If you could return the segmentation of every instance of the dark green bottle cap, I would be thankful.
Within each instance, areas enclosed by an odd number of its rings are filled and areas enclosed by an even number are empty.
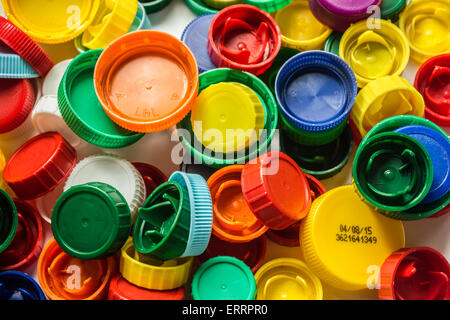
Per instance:
[[[353,141],[351,129],[347,126],[338,138],[327,144],[319,146],[308,146],[299,144],[291,139],[292,136],[284,132],[281,133],[280,142],[281,151],[285,153],[295,160],[304,172],[314,176],[319,179],[324,179],[332,177],[341,171],[348,161],[352,152],[353,146]]]
[[[148,198],[140,209],[135,223],[133,235],[134,246],[138,252],[145,254],[154,259],[161,260],[170,260],[181,256],[184,252],[186,248],[190,231],[190,204],[188,191],[179,184],[175,182],[167,182],[160,185]]]
[[[342,37],[343,33],[338,32],[334,31],[328,38],[325,43],[324,50],[325,51],[332,53],[338,56],[339,56],[340,41]]]
[[[18,216],[16,207],[13,201],[9,195],[2,189],[0,189],[0,253],[4,251],[12,242],[16,233],[18,224]]]
[[[403,10],[406,6],[406,0],[383,0],[381,7],[381,17],[382,19],[391,20],[393,23],[397,21],[399,17],[399,15]]]
[[[359,146],[353,164],[353,175],[354,183],[362,198],[379,211],[389,217],[401,220],[403,216],[399,213],[415,206],[423,200],[431,188],[433,177],[433,167],[429,154],[417,140],[405,134],[393,132],[376,134]]]
[[[98,182],[93,182],[75,186],[64,192],[56,202],[52,213],[51,224],[52,229],[55,239],[59,245],[65,252],[74,257],[82,259],[91,259],[104,258],[113,254],[120,250],[126,241],[131,231],[131,217],[130,210],[126,201],[117,189],[107,184]]]
[[[203,1],[204,0],[185,0],[185,2],[192,12],[199,16],[207,14],[214,14],[218,12],[220,10],[217,10],[206,5]]]
[[[161,10],[165,8],[171,1],[172,0],[142,0],[138,1],[141,2],[147,14],[153,13]]]
[[[244,0],[242,1],[246,4],[252,5],[261,9],[269,13],[277,11],[285,7],[290,4],[293,0]]]
[[[123,128],[114,123],[105,113],[97,97],[94,86],[93,77],[95,66],[102,49],[96,50],[89,50],[77,56],[69,65],[60,83],[58,91],[58,101],[59,109],[64,120],[69,127],[75,133],[84,140],[99,147],[110,148],[118,148],[127,146],[134,143],[144,136],[144,134],[130,131]]]

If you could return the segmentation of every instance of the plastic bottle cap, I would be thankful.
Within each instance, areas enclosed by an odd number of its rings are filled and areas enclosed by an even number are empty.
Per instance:
[[[337,32],[333,32],[327,39],[324,46],[324,51],[326,51],[334,54],[339,56],[339,53],[340,43],[343,33]]]
[[[208,14],[214,14],[218,12],[219,11],[206,5],[203,0],[185,0],[186,5],[190,8],[190,10],[196,14],[196,15],[200,16]]]
[[[352,0],[309,0],[310,9],[319,21],[328,26],[332,29],[343,33],[350,25],[358,21],[363,20],[371,16],[375,12],[369,9],[375,6],[380,6],[382,2],[381,0],[360,0],[356,1]]]
[[[380,288],[378,292],[380,299],[397,300],[448,300],[450,297],[449,283],[450,271],[450,267],[449,263],[443,255],[434,249],[427,247],[404,248],[391,254],[386,260],[382,266],[380,272]]]
[[[172,0],[139,0],[142,4],[147,14],[153,13],[161,10],[165,8],[171,1]]]
[[[120,266],[120,272],[125,279],[131,283],[142,288],[153,290],[172,290],[181,287],[187,283],[193,263],[193,257],[175,259],[164,262],[152,259],[145,255],[139,254],[135,249],[131,238],[123,247],[121,251]]]
[[[384,119],[403,114],[408,115],[423,116],[424,112],[424,100],[418,91],[405,79],[398,76],[387,76],[375,80],[371,82],[358,93],[352,111],[352,119],[363,137],[378,123]]]
[[[128,32],[136,15],[138,7],[138,0],[105,0],[98,10],[94,18],[82,36],[82,45],[90,49],[102,49],[108,46],[112,41]]]
[[[210,24],[215,15],[213,14],[208,14],[196,18],[189,23],[184,30],[182,34],[181,39],[189,48],[192,52],[197,62],[198,66],[199,73],[201,73],[216,68],[209,55],[207,47],[208,39],[208,33],[210,26]]]
[[[177,182],[183,188],[187,191],[190,204],[190,220],[189,236],[185,251],[180,257],[197,256],[203,253],[208,245],[211,236],[213,217],[213,209],[210,191],[204,178],[195,174],[188,174],[181,172],[175,172],[170,176],[169,181]]]
[[[130,32],[142,30],[147,30],[151,29],[151,23],[149,18],[146,12],[146,10],[144,6],[140,0],[138,3],[137,12],[130,28],[128,32]],[[155,2],[157,1],[152,1]]]
[[[3,272],[0,272],[0,295],[2,298],[2,300],[46,300],[43,292],[38,283],[32,278],[28,275],[24,273],[16,271],[7,271]]]
[[[242,3],[242,0],[203,0],[204,4],[209,7],[214,9],[219,10],[223,9],[229,6],[238,4]]]
[[[58,103],[61,114],[64,120],[67,124],[79,137],[88,142],[97,146],[108,148],[115,148],[124,147],[136,142],[144,135],[129,131],[119,126],[110,119],[104,111],[96,95],[93,83],[94,69],[102,50],[91,50],[77,56],[69,65],[60,83],[60,87],[58,93]]]
[[[244,3],[247,4],[255,6],[265,11],[270,13],[275,12],[282,9],[288,5],[293,1],[291,0],[243,0]]]
[[[16,207],[13,201],[9,195],[2,189],[0,189],[0,249],[0,253],[6,250],[13,241],[18,227],[18,216]]]
[[[51,191],[69,175],[77,160],[76,151],[59,133],[53,132],[47,132],[34,137],[21,146],[10,158],[5,167],[3,174],[4,179],[15,193],[22,199],[34,199],[43,195]]]
[[[194,161],[191,161],[191,163],[189,163],[182,162],[180,166],[180,171],[193,174],[197,174],[201,176],[206,180],[208,180],[213,173],[218,170],[207,166],[203,164],[200,164],[192,163]]]
[[[216,236],[212,235],[206,251],[199,257],[199,261],[202,263],[212,258],[219,256],[229,256],[234,257],[244,262],[249,267],[254,274],[262,264],[265,257],[267,243],[266,238],[264,235],[249,242],[241,243],[232,243],[222,240]]]
[[[255,275],[258,290],[257,293],[257,300],[323,300],[323,292],[322,285],[319,279],[306,265],[305,263],[299,260],[290,258],[280,258],[269,261],[261,267]]]
[[[242,193],[251,210],[265,225],[272,229],[278,230],[282,230],[304,218],[308,214],[311,204],[311,192],[307,181],[300,168],[290,157],[283,153],[279,152],[270,152],[261,156],[254,161],[251,161],[243,167],[241,181]]]
[[[303,51],[312,50],[317,50],[322,49],[327,38],[331,34],[332,30],[317,20],[312,13],[309,7],[308,0],[294,0],[291,4],[280,10],[275,13],[275,20],[280,28],[282,36],[282,45]]]
[[[381,5],[381,18],[385,19],[386,20],[392,20],[390,21],[395,22],[399,19],[399,14],[403,11],[406,6],[406,0],[383,0],[382,4]]]
[[[440,125],[450,127],[450,88],[448,84],[448,80],[450,76],[450,54],[445,54],[434,57],[426,61],[416,73],[415,84],[415,88],[423,95],[425,102],[425,117]]]
[[[264,127],[264,108],[257,94],[248,87],[240,83],[234,82],[223,82],[214,84],[201,91],[191,112],[191,124],[196,138],[207,148],[216,152],[236,152],[241,150],[256,142],[259,138],[261,131]],[[212,131],[220,134],[211,136]],[[229,134],[230,130],[233,130],[233,134]],[[251,131],[251,135],[247,134]]]
[[[394,251],[404,247],[405,241],[405,235],[402,222],[387,218],[381,215],[361,201],[352,186],[340,186],[326,193],[315,200],[307,217],[302,221],[300,231],[300,242],[306,263],[321,280],[334,287],[343,290],[358,290],[367,289],[367,285],[373,270],[379,268],[388,256]]]
[[[192,286],[192,296],[194,300],[254,300],[256,291],[256,285],[254,277],[249,267],[243,262],[233,257],[224,256],[221,256],[210,259],[202,264],[193,277]]]
[[[269,68],[280,49],[281,45],[281,37],[280,30],[274,19],[267,13],[254,6],[248,5],[233,5],[222,10],[215,16],[211,23],[208,36],[208,52],[214,64],[219,67],[229,67],[246,71],[256,75],[261,74]]]
[[[225,154],[221,153],[214,153],[209,149],[204,150],[201,143],[196,139],[191,126],[190,116],[185,117],[177,124],[177,128],[185,129],[177,132],[185,149],[188,150],[188,155],[197,161],[197,163],[202,163],[212,167],[222,167],[226,165],[240,164],[245,163],[256,157],[268,148],[277,129],[278,115],[277,104],[269,88],[257,77],[252,74],[233,69],[219,68],[202,73],[199,77],[199,83],[200,93],[211,85],[223,82],[238,82],[248,87],[256,93],[263,104],[265,119],[264,129],[260,136],[259,141],[256,146],[252,145],[243,152]]]
[[[35,101],[35,94],[33,86],[28,79],[0,79],[0,104],[2,107],[2,111],[0,115],[0,134],[8,132],[13,130],[20,126],[27,118],[33,108]]]
[[[353,164],[353,177],[356,188],[364,199],[372,206],[377,207],[378,211],[394,219],[406,219],[399,213],[415,206],[423,200],[430,190],[433,180],[433,166],[429,154],[417,140],[405,134],[394,132],[378,134],[361,143],[356,153]]]
[[[339,173],[346,165],[351,155],[353,149],[352,134],[350,128],[345,124],[343,133],[336,139],[324,145],[316,146],[309,146],[296,143],[289,134],[282,131],[281,134],[281,150],[294,159],[303,171],[319,179],[324,179],[332,177]]]
[[[355,75],[346,62],[336,55],[322,51],[308,51],[297,55],[288,60],[280,70],[276,80],[276,96],[282,115],[291,126],[290,131],[297,131],[310,136],[323,136],[323,141],[317,144],[324,144],[337,138],[345,127],[341,126],[339,131],[327,136],[326,133],[342,124],[347,119],[356,96],[357,90]]]
[[[144,181],[146,193],[144,198],[147,199],[154,190],[161,184],[168,180],[167,176],[160,170],[154,166],[146,163],[136,162],[132,162],[133,165],[138,171],[141,175]]]
[[[268,227],[253,214],[244,197],[241,186],[241,176],[244,165],[233,165],[221,169],[216,172],[209,178],[207,182],[211,192],[214,213],[213,220],[213,233],[223,240],[230,242],[237,243],[248,242],[261,236],[267,231]]]
[[[66,191],[70,188],[76,185],[81,185],[90,182],[100,182],[111,185],[120,192],[127,202],[129,206],[133,223],[136,218],[138,209],[144,201],[145,189],[145,184],[140,174],[131,163],[124,159],[110,154],[100,154],[88,157],[78,162],[73,171],[67,179],[64,189]]]
[[[5,189],[9,188],[8,187],[5,181],[4,182],[3,173],[6,163],[6,161],[5,156],[1,148],[0,149],[0,188],[5,190]]]
[[[132,284],[119,275],[112,278],[109,285],[109,289],[108,300],[183,300],[185,296],[185,291],[184,287],[176,288],[178,289],[160,291],[158,290],[150,290],[138,287]]]
[[[6,250],[0,254],[0,270],[18,270],[26,268],[36,261],[43,247],[43,226],[38,212],[26,202],[21,200],[14,200],[14,205],[16,206],[18,219],[17,230],[12,241]]]
[[[74,257],[82,259],[91,259],[104,258],[112,255],[119,251],[126,241],[131,231],[131,219],[130,210],[123,196],[113,187],[107,184],[98,182],[93,182],[82,185],[73,186],[63,193],[61,197],[57,200],[53,210],[51,226],[55,239],[61,248],[67,253]]]
[[[117,261],[115,256],[105,259],[83,260],[73,257],[65,253],[52,238],[45,246],[39,258],[37,269],[39,282],[48,298],[52,300],[101,300],[107,298],[108,289],[108,285],[111,279],[117,272]]]
[[[45,77],[42,84],[42,96],[51,95],[57,95],[58,91],[59,85],[69,64],[74,60],[72,59],[66,59],[54,65],[52,69],[48,73]]]
[[[450,21],[448,17],[450,13],[450,3],[446,0],[441,0],[419,1],[415,0],[410,3],[400,15],[399,22],[399,26],[405,35],[409,43],[411,50],[411,58],[421,65],[425,60],[437,55],[450,52]]]
[[[351,67],[354,70],[359,88],[363,87],[372,81],[384,76],[394,75],[400,77],[409,62],[410,50],[405,36],[397,26],[388,21],[377,19],[372,23],[378,26],[375,28],[366,21],[362,21],[351,26],[343,35],[340,42],[339,50],[339,54]]]
[[[297,222],[285,229],[281,230],[277,230],[269,229],[267,235],[269,238],[271,240],[282,246],[295,247],[299,247],[299,234],[300,222]],[[325,187],[315,178],[309,174],[303,173],[307,180],[310,188],[311,194],[311,200],[312,202],[318,197],[326,192]]]
[[[445,215],[449,213],[450,213],[450,204],[446,206],[446,207],[439,211],[435,213],[428,217],[429,218],[437,218]]]
[[[106,113],[114,122],[127,129],[139,132],[150,132],[164,130],[176,124],[188,114],[194,102],[198,92],[198,68],[194,56],[186,45],[171,35],[159,31],[145,30],[127,34],[114,41],[101,54],[96,65],[94,75],[94,84],[97,95]]]
[[[20,55],[16,54],[13,50],[3,43],[0,43],[0,78],[15,79],[36,78],[40,76]]]
[[[405,126],[394,131],[406,134],[417,140],[423,146],[430,156],[433,166],[433,180],[431,188],[424,200],[423,199],[422,204],[427,204],[438,200],[446,194],[450,188],[450,140],[445,138],[441,133],[425,126]]]
[[[137,251],[157,260],[170,260],[181,256],[185,253],[190,234],[191,218],[191,211],[190,200],[188,190],[175,181],[170,181],[160,185],[144,203],[139,210],[139,214],[136,220],[133,233],[133,241]]]

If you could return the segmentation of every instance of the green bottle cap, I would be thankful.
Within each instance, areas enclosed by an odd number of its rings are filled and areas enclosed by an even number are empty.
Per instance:
[[[406,6],[406,0],[383,0],[381,7],[381,18],[383,19],[390,20],[395,23],[398,19],[400,14]]]
[[[0,189],[0,253],[4,251],[12,242],[16,233],[18,224],[18,216],[16,207],[13,201],[9,195],[2,189]]]
[[[325,51],[332,53],[339,56],[339,53],[340,41],[342,37],[343,33],[338,32],[334,31],[328,38],[325,43],[324,50]]]
[[[120,250],[126,241],[131,231],[131,217],[129,208],[127,203],[123,196],[113,187],[107,184],[98,182],[91,182],[89,183],[75,186],[64,192],[56,202],[52,213],[51,224],[52,229],[55,239],[59,245],[65,252],[74,257],[81,259],[91,259],[104,258],[113,254]]]
[[[402,220],[403,216],[401,212],[409,209],[420,203],[424,199],[431,187],[433,179],[433,167],[429,154],[417,140],[405,134],[393,132],[388,132],[375,135],[359,145],[353,164],[353,175],[354,183],[360,195],[365,200],[383,214],[391,218]]]
[[[273,95],[275,95],[275,81],[279,71],[283,64],[292,57],[300,52],[299,50],[287,47],[281,47],[280,51],[275,58],[270,68],[258,77],[271,89]]]
[[[256,282],[250,268],[243,262],[237,258],[226,256],[219,256],[208,260],[202,264],[193,277],[192,286],[192,296],[194,300],[254,300],[256,292]]]
[[[270,13],[273,12],[280,10],[288,5],[293,1],[291,0],[244,0],[244,3],[247,4],[255,6],[265,11]]]
[[[280,138],[280,143],[281,151],[289,155],[301,167],[302,171],[311,175],[312,175],[318,179],[324,179],[332,177],[341,171],[348,161],[351,155],[353,147],[353,139],[351,130],[349,126],[345,126],[343,132],[338,138],[327,144],[319,146],[308,146],[299,144],[292,140],[292,136],[282,131]]]
[[[267,150],[276,131],[278,120],[278,109],[276,101],[271,91],[263,81],[257,77],[249,73],[235,69],[223,68],[218,68],[201,73],[199,77],[199,94],[205,89],[211,85],[223,82],[236,82],[241,83],[253,90],[258,96],[263,106],[265,118],[264,129],[256,145],[252,144],[244,150],[231,154],[216,153],[204,147],[201,142],[197,140],[193,132],[191,122],[191,112],[181,121],[177,124],[177,128],[185,129],[178,131],[183,145],[185,149],[194,160],[196,164],[204,164],[208,166],[218,168],[235,164],[244,164],[261,154],[260,150]]]
[[[203,0],[203,3],[207,6],[213,9],[221,10],[222,9],[232,5],[241,4],[242,2],[242,0]]]
[[[138,1],[141,2],[147,14],[153,13],[161,10],[167,6],[171,1],[172,0],[142,0]]]
[[[204,0],[185,0],[185,2],[192,12],[199,16],[207,14],[214,14],[218,12],[219,10],[213,8],[206,5],[203,1]]]
[[[161,260],[170,260],[181,256],[185,251],[189,237],[190,229],[190,204],[188,191],[176,182],[166,182],[157,187],[144,203],[140,210],[134,226],[133,239],[136,250],[154,259]]]
[[[127,146],[139,140],[145,134],[129,131],[115,124],[105,113],[97,97],[94,86],[93,77],[95,65],[102,51],[102,49],[87,51],[77,56],[69,65],[60,83],[58,94],[58,101],[59,109],[64,120],[74,133],[84,140],[94,145],[105,148],[118,148]]]

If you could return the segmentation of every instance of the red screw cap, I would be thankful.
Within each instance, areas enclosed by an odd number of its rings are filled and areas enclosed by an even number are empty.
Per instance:
[[[434,249],[426,247],[415,247],[402,249],[395,252],[388,257],[383,264],[380,271],[380,283],[379,298],[391,300],[446,300],[450,299],[450,284],[449,280],[450,274],[450,265],[443,255]]]
[[[4,179],[15,193],[19,197],[27,200],[39,197],[51,191],[69,175],[75,165],[77,158],[75,149],[58,133],[54,132],[46,132],[31,139],[19,148],[10,158],[6,164],[3,174]]]
[[[242,172],[241,182],[243,195],[252,212],[268,227],[275,230],[282,230],[304,218],[309,211],[311,204],[311,193],[308,182],[300,168],[290,157],[283,153],[279,152],[270,152],[246,164]]]
[[[217,67],[228,67],[243,70],[251,73],[257,75],[261,74],[269,68],[280,49],[281,45],[281,35],[280,30],[274,19],[267,13],[256,7],[249,5],[233,5],[222,10],[217,13],[211,23],[208,35],[208,51],[211,59]]]

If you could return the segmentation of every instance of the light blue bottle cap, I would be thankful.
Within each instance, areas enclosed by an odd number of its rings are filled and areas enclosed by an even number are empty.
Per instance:
[[[16,54],[10,49],[6,45],[0,44],[0,78],[18,79],[31,78],[38,78],[39,74],[20,56]]]

